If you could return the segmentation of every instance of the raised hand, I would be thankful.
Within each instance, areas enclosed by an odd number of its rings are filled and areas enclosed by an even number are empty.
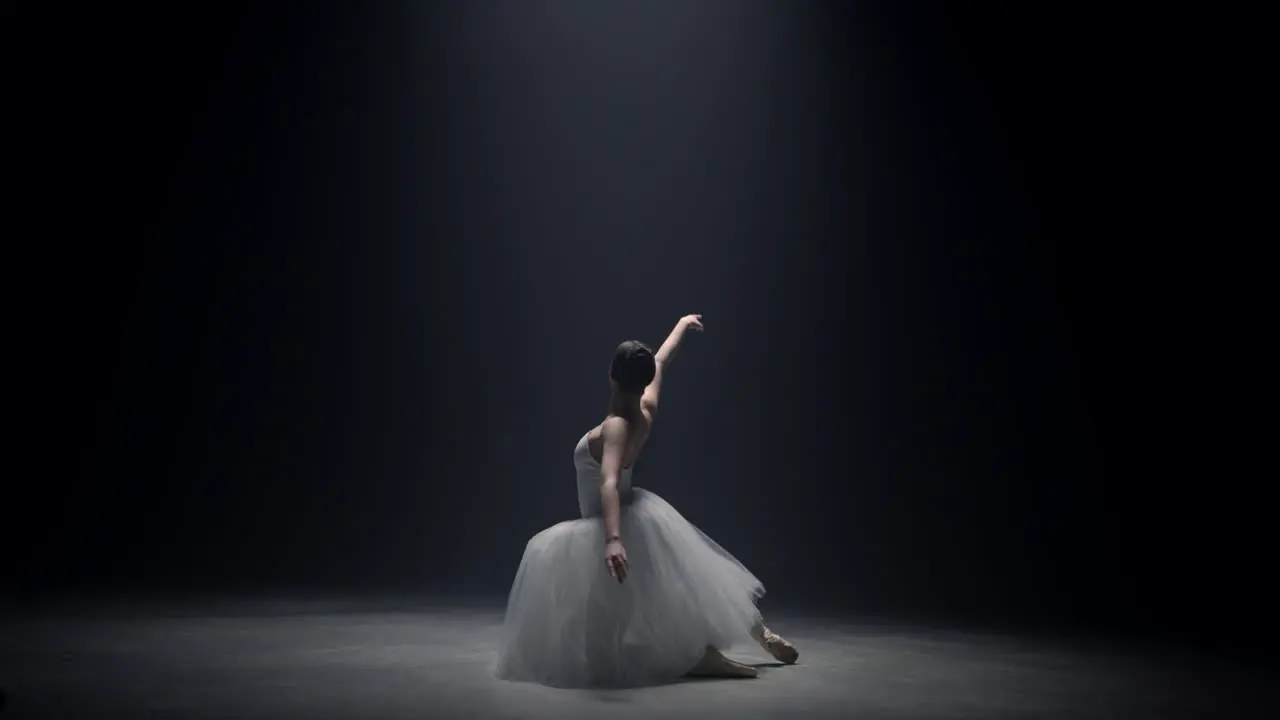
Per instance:
[[[701,332],[705,330],[701,320],[702,316],[701,314],[689,314],[680,319],[680,323],[689,329]]]

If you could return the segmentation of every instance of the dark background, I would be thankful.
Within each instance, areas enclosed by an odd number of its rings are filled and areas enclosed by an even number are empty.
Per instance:
[[[972,623],[1095,627],[1238,645],[1258,639],[1267,605],[1265,535],[1242,416],[1228,407],[1248,384],[1222,312],[1237,264],[1212,194],[1224,179],[1205,169],[1233,130],[1204,120],[1219,85],[1202,61],[1209,26],[1107,14],[1086,8],[1005,3],[401,3],[188,5],[144,10],[4,5],[7,226],[14,432],[5,526],[11,595],[141,592],[367,592],[504,597],[528,536],[576,513],[571,447],[606,411],[609,352],[624,338],[659,343],[681,314],[703,312],[707,333],[690,339],[672,373],[661,422],[637,476],[753,569],[771,590],[764,607]]]

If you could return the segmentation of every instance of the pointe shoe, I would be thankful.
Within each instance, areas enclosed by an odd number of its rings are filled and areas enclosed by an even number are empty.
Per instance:
[[[797,649],[789,642],[764,626],[756,639],[772,656],[780,662],[787,664],[793,664],[797,662],[799,654]]]
[[[689,676],[698,677],[733,678],[758,678],[758,670],[754,667],[733,661],[725,656],[713,647],[708,647],[703,657],[695,667],[687,673]]]

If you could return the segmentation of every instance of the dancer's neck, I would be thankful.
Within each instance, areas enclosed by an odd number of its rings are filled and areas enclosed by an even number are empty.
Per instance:
[[[641,411],[640,395],[619,393],[615,391],[611,395],[609,409],[609,414],[629,418],[635,417],[639,415]]]

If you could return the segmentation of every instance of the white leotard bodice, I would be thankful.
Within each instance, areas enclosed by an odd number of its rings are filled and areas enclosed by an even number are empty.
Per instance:
[[[588,445],[589,431],[581,439],[575,448],[574,457],[577,479],[577,491],[581,517],[601,516],[602,512],[600,493],[601,477],[601,465],[591,456]],[[621,501],[624,505],[631,500],[631,480],[634,467],[622,470],[618,488]]]

